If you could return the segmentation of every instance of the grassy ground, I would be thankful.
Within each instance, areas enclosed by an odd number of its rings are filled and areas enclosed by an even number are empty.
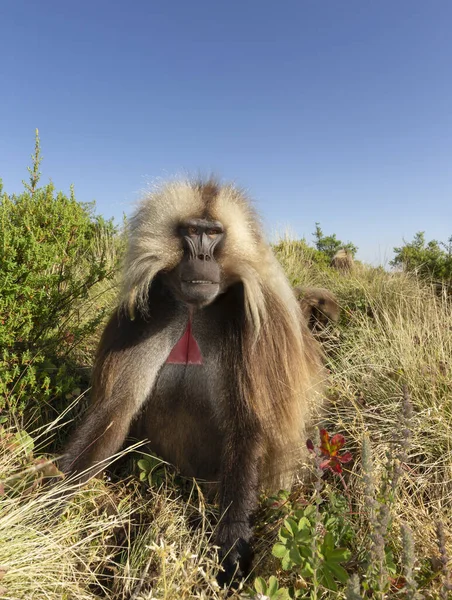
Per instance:
[[[300,598],[345,598],[345,585],[333,593],[319,586],[313,597],[311,581],[293,569],[285,572],[271,551],[285,516],[320,497],[344,497],[348,507],[343,513],[347,529],[346,543],[351,555],[345,566],[350,574],[357,573],[364,584],[369,576],[368,557],[378,557],[377,521],[369,507],[372,501],[361,454],[364,436],[370,444],[373,464],[371,479],[375,502],[388,507],[384,572],[390,589],[367,596],[378,598],[416,598],[405,591],[407,560],[403,558],[401,525],[411,529],[415,549],[414,576],[425,598],[448,598],[445,580],[447,555],[452,556],[452,357],[452,306],[411,277],[357,265],[353,272],[345,276],[311,263],[299,244],[287,242],[277,247],[278,256],[292,282],[327,287],[338,296],[343,311],[340,323],[324,339],[330,373],[325,410],[320,422],[330,433],[342,433],[354,460],[344,467],[344,481],[328,472],[320,483],[297,484],[289,497],[263,501],[257,518],[255,570],[244,588],[234,594],[243,598],[257,576],[277,576],[281,586],[297,590]],[[170,471],[153,473],[152,481],[139,482],[137,472],[123,482],[95,481],[77,495],[64,516],[50,518],[51,491],[39,488],[40,476],[50,466],[38,461],[40,440],[49,432],[39,432],[33,454],[29,442],[4,430],[0,437],[0,598],[94,599],[103,598],[140,600],[206,598],[216,600],[227,596],[215,583],[217,565],[209,542],[215,522],[215,508],[206,503],[195,483],[182,480]],[[404,388],[408,392],[413,415],[403,408]],[[442,560],[438,544],[438,523],[443,529]],[[397,477],[388,474],[388,465],[395,465]]]

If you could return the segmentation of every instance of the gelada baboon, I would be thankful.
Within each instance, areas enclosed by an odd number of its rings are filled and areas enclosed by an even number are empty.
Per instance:
[[[351,252],[344,248],[340,248],[333,257],[331,261],[331,266],[337,270],[344,273],[348,272],[352,270],[354,265],[354,260]]]
[[[329,323],[333,324],[338,322],[340,314],[340,308],[337,299],[332,292],[324,288],[313,288],[298,286],[293,289],[299,302],[302,313],[311,331],[319,331],[325,329]]]
[[[303,447],[303,430],[318,394],[313,391],[321,371],[318,347],[308,330],[291,287],[263,237],[257,217],[244,195],[233,186],[188,181],[168,183],[146,197],[131,220],[120,304],[108,322],[99,345],[92,381],[92,406],[68,446],[61,464],[63,472],[80,474],[81,482],[101,471],[103,462],[123,445],[134,420],[138,430],[148,438],[151,449],[186,475],[218,482],[218,496],[222,517],[215,532],[224,570],[218,577],[221,584],[247,572],[250,564],[251,515],[256,506],[259,487],[280,484],[281,478],[294,470],[296,451]]]

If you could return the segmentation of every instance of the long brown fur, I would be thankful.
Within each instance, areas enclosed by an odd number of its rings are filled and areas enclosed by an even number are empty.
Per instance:
[[[295,452],[304,446],[302,442],[305,426],[310,420],[311,411],[319,399],[319,384],[321,369],[320,352],[301,315],[300,308],[284,273],[263,236],[260,221],[245,194],[232,185],[220,186],[214,182],[177,181],[164,184],[145,198],[130,223],[129,246],[124,267],[122,306],[132,315],[136,309],[147,310],[147,294],[152,280],[159,271],[172,269],[180,260],[182,251],[174,234],[177,223],[182,219],[206,214],[223,223],[227,232],[225,246],[219,261],[229,283],[242,281],[245,291],[246,321],[242,338],[241,361],[236,373],[246,407],[265,425],[268,451],[266,470],[273,485],[280,485],[279,477],[293,472]]]

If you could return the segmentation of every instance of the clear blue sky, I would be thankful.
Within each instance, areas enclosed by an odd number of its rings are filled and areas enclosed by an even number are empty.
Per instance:
[[[223,1],[81,0],[70,2],[51,0],[3,0],[0,4],[0,173],[7,191],[19,191],[34,143],[34,128],[40,129],[43,153],[43,181],[51,177],[58,188],[67,191],[73,182],[79,200],[97,200],[98,211],[107,216],[129,213],[146,182],[182,171],[215,173],[249,188],[269,228],[290,226],[296,235],[309,237],[317,220],[326,232],[359,245],[359,257],[372,263],[390,256],[393,246],[425,229],[427,238],[447,239],[452,233],[452,0],[386,0],[379,2],[356,0]]]

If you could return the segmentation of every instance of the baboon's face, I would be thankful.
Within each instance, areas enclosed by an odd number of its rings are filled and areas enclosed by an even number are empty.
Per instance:
[[[184,252],[182,260],[174,270],[167,276],[172,290],[177,298],[190,305],[201,307],[208,305],[217,297],[221,290],[222,274],[216,255],[220,251],[225,235],[223,226],[220,222],[202,218],[204,219],[191,219],[183,223],[178,227],[177,234],[180,238]]]

